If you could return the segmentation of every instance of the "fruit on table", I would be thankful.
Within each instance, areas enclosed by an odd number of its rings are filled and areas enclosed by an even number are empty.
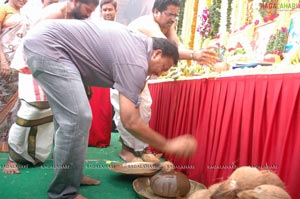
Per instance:
[[[281,62],[281,59],[279,55],[275,54],[266,54],[264,57],[264,61],[268,62],[277,63]]]
[[[216,72],[220,72],[225,71],[230,69],[230,67],[228,63],[224,62],[217,62],[212,68],[212,70]]]

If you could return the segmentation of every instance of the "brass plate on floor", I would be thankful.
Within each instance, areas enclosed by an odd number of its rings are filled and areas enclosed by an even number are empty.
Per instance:
[[[168,198],[155,195],[152,190],[150,186],[150,178],[148,177],[142,177],[135,179],[133,182],[133,187],[135,191],[141,199],[176,199],[174,198]],[[195,192],[202,189],[207,189],[205,188],[207,187],[202,184],[192,180],[190,180],[191,187],[190,190],[190,192],[184,197],[188,197]]]
[[[110,170],[112,170],[112,171],[124,174],[134,175],[147,176],[151,176],[153,175],[161,169],[160,165],[156,163],[146,162],[130,162],[126,163],[120,163],[114,164],[110,166]]]

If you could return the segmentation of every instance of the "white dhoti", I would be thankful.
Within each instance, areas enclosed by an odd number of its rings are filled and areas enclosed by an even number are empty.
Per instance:
[[[53,115],[45,96],[42,90],[37,84],[33,78],[31,74],[27,74],[19,73],[19,97],[21,101],[21,106],[17,114],[17,119],[11,128],[9,132],[8,144],[10,150],[9,154],[11,159],[18,163],[23,164],[30,164],[35,165],[43,162],[47,159],[51,152],[53,143],[54,128],[53,123]]]
[[[148,146],[148,144],[144,142],[133,136],[130,132],[125,129],[121,121],[120,115],[119,96],[119,92],[115,89],[111,89],[111,102],[114,108],[115,112],[113,119],[114,119],[116,126],[121,138],[121,140],[125,146],[130,148],[137,152],[142,151],[144,151]],[[151,108],[152,100],[148,86],[148,84],[146,84],[141,94],[140,95],[140,100],[141,102],[139,108],[141,117],[144,121],[144,122],[148,124],[151,116]]]

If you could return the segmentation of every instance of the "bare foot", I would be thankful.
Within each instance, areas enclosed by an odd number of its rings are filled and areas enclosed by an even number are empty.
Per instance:
[[[101,182],[95,179],[91,178],[87,176],[83,176],[82,180],[81,181],[81,185],[87,185],[85,186],[92,185],[99,185]]]
[[[4,168],[3,169],[3,173],[8,174],[20,174],[19,167],[18,169],[18,165],[17,163],[13,161],[8,159]]]
[[[136,158],[136,156],[134,154],[127,150],[123,147],[122,148],[119,154],[119,157],[126,162],[130,162]]]
[[[78,195],[73,199],[87,199],[87,198],[79,194],[80,195]]]

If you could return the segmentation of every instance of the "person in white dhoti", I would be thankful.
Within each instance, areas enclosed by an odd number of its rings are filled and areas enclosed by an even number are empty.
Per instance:
[[[0,43],[1,41],[0,50],[0,116],[0,152],[8,152],[8,133],[11,126],[15,120],[18,106],[18,75],[17,71],[11,68],[11,61],[15,56],[15,52],[23,37],[26,33],[29,28],[29,22],[27,17],[20,12],[20,9],[26,4],[27,0],[21,1],[17,1],[9,0],[4,4],[0,4]]]

